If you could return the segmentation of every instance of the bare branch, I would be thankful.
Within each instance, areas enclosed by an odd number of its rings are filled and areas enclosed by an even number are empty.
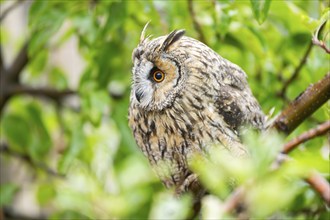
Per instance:
[[[6,79],[5,76],[7,75],[5,65],[4,67],[4,62],[2,54],[2,48],[0,44],[0,105],[1,107],[3,102],[4,104],[5,100],[4,92],[6,85],[6,81],[5,83]],[[1,113],[1,109],[0,111]],[[2,107],[1,108],[2,110]]]
[[[285,143],[284,149],[282,153],[288,154],[287,153],[294,149],[294,147],[304,142],[313,138],[321,135],[330,130],[330,121],[328,121],[304,133],[286,144]],[[330,186],[326,179],[316,172],[312,172],[305,180],[317,193],[319,193],[326,203],[330,206]],[[223,210],[225,213],[229,213],[236,209],[243,201],[246,190],[243,186],[239,186],[241,187],[236,188],[229,198],[227,199],[223,205]],[[280,162],[276,168],[277,170],[282,163]]]
[[[319,194],[328,205],[330,205],[330,186],[326,179],[316,172],[313,172],[304,180]],[[244,201],[244,197],[246,193],[247,188],[243,186],[239,186],[241,187],[237,187],[234,191],[224,203],[222,207],[224,213],[229,213],[233,211],[239,207],[242,203]]]
[[[313,138],[320,136],[324,134],[330,130],[330,121],[327,121],[319,125],[315,128],[311,129],[306,132],[303,133],[297,137],[285,144],[282,153],[286,154],[290,152],[296,147],[300,144],[305,142]]]
[[[3,206],[3,218],[1,218],[1,213],[0,216],[0,220],[34,220],[38,220],[47,219],[47,216],[43,213],[41,212],[38,216],[36,215],[32,217],[30,216],[26,216],[19,213],[15,212],[15,210],[5,206],[4,208]]]
[[[298,76],[303,66],[306,62],[309,55],[311,51],[313,44],[311,41],[305,53],[300,61],[299,65],[296,67],[293,73],[290,78],[285,81],[282,88],[281,92],[279,94],[280,97],[286,97],[285,95],[287,90],[289,86]]]
[[[14,9],[19,5],[25,1],[26,0],[18,0],[11,5],[4,11],[1,13],[0,18],[0,22],[2,22],[5,17],[6,17],[8,13]]]
[[[69,95],[73,95],[77,93],[76,92],[71,90],[64,90],[62,91],[51,88],[36,88],[20,85],[13,85],[9,88],[8,95],[13,96],[11,95],[25,94],[35,96],[44,97],[52,99],[56,101],[58,101],[63,98]]]
[[[201,26],[196,17],[195,10],[194,12],[193,6],[193,2],[192,0],[188,0],[188,9],[193,22],[194,29],[197,31],[198,35],[198,39],[202,42],[206,44],[207,44],[207,42],[203,32]]]
[[[307,179],[306,177],[306,182],[310,184],[313,189],[320,194],[323,199],[327,204],[329,207],[330,205],[330,186],[326,179],[316,172],[313,172]]]
[[[11,82],[15,82],[16,84],[19,80],[19,77],[22,71],[28,62],[29,61],[28,54],[28,40],[23,46],[21,50],[18,54],[17,56],[10,67],[9,68],[8,67],[6,79],[7,77],[7,83]]]
[[[316,172],[314,172],[308,176],[305,180],[316,192],[320,194],[324,201],[329,205],[330,205],[330,186],[326,179]],[[241,204],[244,199],[245,194],[247,189],[242,186],[239,187],[235,189],[235,190],[230,196],[224,203],[222,207],[224,213],[229,213],[233,211]]]
[[[2,81],[3,79],[2,80],[3,75],[7,74],[5,72],[6,70],[3,58],[2,50],[2,46],[0,44],[0,76]]]
[[[330,97],[330,71],[323,79],[309,87],[292,102],[276,119],[273,125],[277,130],[283,132],[287,134],[291,133],[297,126],[314,112],[327,101]]]
[[[0,83],[0,116],[2,112],[2,111],[4,107],[7,102],[11,97],[7,92],[11,85],[11,84],[15,83],[19,83],[19,77],[22,72],[22,71],[29,61],[28,54],[28,41],[26,41],[22,48],[8,69],[4,67],[4,64],[2,54],[0,49],[0,71],[1,69],[0,78],[1,78]]]
[[[242,203],[245,193],[245,189],[242,185],[241,187],[237,187],[233,193],[231,193],[230,197],[227,199],[223,205],[223,210],[225,213],[229,213],[234,210]]]
[[[46,98],[51,99],[56,102],[58,102],[62,99],[70,95],[75,95],[76,93],[77,92],[68,89],[62,91],[51,88],[35,88],[18,84],[8,84],[10,85],[5,85],[1,86],[0,95],[0,116],[2,111],[2,110],[9,98],[15,95],[24,94],[34,96],[42,97]]]
[[[29,155],[14,151],[15,150],[10,149],[10,147],[5,143],[1,143],[0,146],[0,152],[16,158],[20,159],[24,161],[33,167],[36,167],[42,170],[48,174],[52,176],[63,178],[65,176],[62,174],[60,174],[50,168],[45,164],[41,162],[34,162],[30,156]]]
[[[330,54],[330,48],[327,48],[326,43],[325,45],[324,41],[321,41],[317,39],[313,38],[312,40],[314,45],[316,45],[323,49],[323,51],[324,49],[326,53]]]

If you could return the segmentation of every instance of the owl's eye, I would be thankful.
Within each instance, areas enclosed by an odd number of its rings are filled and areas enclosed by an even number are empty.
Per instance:
[[[161,71],[158,69],[154,70],[152,73],[152,77],[155,82],[159,83],[163,81],[165,77],[165,74]]]

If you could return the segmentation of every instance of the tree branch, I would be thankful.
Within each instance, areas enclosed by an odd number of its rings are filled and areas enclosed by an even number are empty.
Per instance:
[[[310,184],[310,185],[315,191],[319,193],[328,206],[330,206],[330,186],[326,179],[316,172],[313,172],[307,179],[306,177],[306,182]]]
[[[41,212],[39,216],[35,216],[31,217],[32,216],[26,216],[21,214],[14,210],[9,207],[3,207],[3,214],[4,218],[1,218],[1,214],[0,216],[0,220],[4,219],[5,220],[40,220],[47,219],[47,217],[44,213],[43,215]]]
[[[223,208],[224,213],[229,213],[237,208],[242,202],[245,194],[246,189],[242,186],[238,187],[237,187],[233,193],[231,193],[230,197],[227,199],[223,205],[222,210]]]
[[[316,172],[312,172],[305,180],[323,199],[326,203],[326,204],[330,205],[330,186],[326,179]],[[224,213],[229,213],[233,211],[241,204],[244,199],[245,194],[247,189],[242,186],[236,188],[234,192],[231,195],[224,203],[222,207]]]
[[[311,41],[305,53],[300,61],[299,65],[296,67],[293,73],[290,78],[285,81],[281,91],[279,94],[280,97],[285,97],[286,92],[289,86],[298,76],[303,66],[306,62],[309,55],[311,51],[313,44]]]
[[[207,42],[203,32],[201,26],[197,20],[195,12],[193,8],[193,2],[192,0],[188,0],[188,8],[190,15],[190,16],[192,19],[194,28],[198,34],[198,39],[202,42],[206,44],[207,44]]]
[[[31,166],[34,167],[36,167],[42,170],[48,174],[56,177],[63,178],[66,177],[62,174],[60,174],[50,168],[45,164],[41,162],[34,162],[30,156],[29,155],[17,152],[11,149],[10,148],[6,143],[1,143],[0,146],[0,152],[8,155],[19,159],[26,162],[27,163]]]
[[[292,102],[276,119],[273,125],[278,131],[283,132],[288,135],[303,121],[308,117],[327,101],[330,97],[330,71],[323,79],[309,87]],[[321,176],[315,172],[310,175],[306,180],[316,192],[318,192],[326,202],[330,206],[330,186],[328,182]],[[321,130],[319,127],[314,131],[307,132],[303,134],[306,138],[307,136],[310,138],[314,135],[321,133],[324,130],[330,130],[322,126],[328,127],[327,123],[326,125],[322,125]],[[289,152],[292,148],[289,145],[284,148],[285,153]],[[294,139],[290,145],[293,146]],[[305,138],[300,137],[303,141]]]
[[[11,5],[5,10],[1,13],[0,18],[0,24],[3,20],[7,15],[7,14],[19,5],[25,1],[26,0],[18,0]]]
[[[321,40],[315,39],[313,37],[313,44],[318,46],[323,49],[326,53],[330,54],[330,49],[328,48],[327,47],[325,43],[323,42],[325,41],[319,41]]]
[[[2,78],[6,73],[6,69],[4,63],[2,51],[2,47],[0,44],[0,74],[1,80],[3,80]]]
[[[6,79],[5,76],[7,75],[5,65],[4,67],[4,62],[2,54],[2,48],[0,44],[0,106],[2,110],[2,102],[6,102],[3,100],[5,99],[4,94],[4,90],[6,86],[6,82],[5,84]],[[0,111],[1,113],[1,109]]]
[[[8,68],[6,77],[7,79],[7,83],[15,83],[19,82],[19,77],[22,71],[28,62],[29,61],[28,54],[28,46],[29,42],[27,40],[18,54],[10,67]]]
[[[286,143],[284,146],[282,153],[288,154],[290,152],[297,146],[313,138],[320,136],[324,134],[330,130],[330,121],[327,121],[319,125],[315,128],[311,129],[306,132],[303,133],[297,137]]]
[[[312,113],[326,101],[329,99],[330,83],[330,73],[328,73],[325,78],[310,87],[303,93],[299,96],[296,99],[276,120],[273,125],[279,132],[284,132],[288,134],[296,128],[308,115]],[[284,145],[283,153],[287,154],[296,146],[308,140],[321,135],[330,130],[330,121],[328,121],[306,132]],[[330,186],[326,179],[324,178],[316,172],[312,172],[305,180],[315,191],[319,193],[325,202],[330,206]],[[228,213],[232,211],[237,207],[238,207],[244,198],[245,191],[242,186],[237,188],[225,202],[224,205],[224,212]],[[304,114],[305,116],[298,121],[292,122],[295,117],[299,118],[300,111],[304,110],[305,107],[309,114]],[[301,103],[308,103],[310,105],[302,106],[297,102],[301,99],[305,101]],[[316,98],[319,96],[319,100]],[[308,101],[309,98],[312,101]],[[313,104],[309,103],[317,102]]]
[[[8,95],[13,96],[11,95],[26,94],[33,96],[36,96],[49,98],[54,100],[55,101],[61,101],[59,100],[69,95],[73,95],[77,93],[76,92],[71,90],[66,90],[60,91],[55,89],[49,88],[36,88],[20,85],[13,85],[9,88],[8,92]]]
[[[0,116],[2,111],[2,110],[7,100],[11,97],[15,95],[25,94],[33,96],[44,97],[50,99],[51,99],[56,102],[58,102],[62,99],[70,95],[75,95],[76,93],[75,91],[67,89],[62,91],[51,88],[35,88],[18,84],[12,84],[14,85],[5,86],[1,88],[0,101]]]
[[[287,135],[291,133],[297,126],[314,112],[327,101],[330,97],[330,71],[323,79],[309,87],[292,102],[276,119],[273,125],[277,130],[286,133]]]
[[[9,90],[12,84],[18,84],[19,82],[19,77],[22,72],[22,71],[29,61],[28,54],[28,47],[29,41],[27,40],[14,60],[11,65],[11,66],[5,69],[4,66],[1,50],[0,53],[0,64],[1,68],[0,79],[1,77],[0,86],[0,116],[1,114],[3,109],[6,103],[11,97],[8,93],[7,90]]]

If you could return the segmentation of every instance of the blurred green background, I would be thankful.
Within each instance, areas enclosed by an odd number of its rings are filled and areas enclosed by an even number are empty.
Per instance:
[[[247,73],[250,86],[266,114],[272,112],[272,118],[311,84],[323,78],[329,70],[329,56],[325,51],[311,43],[312,35],[324,20],[329,19],[329,1],[236,1],[232,0],[190,1],[116,1],[102,0],[62,1],[25,1],[1,0],[1,140],[1,175],[0,214],[10,219],[102,219],[145,218],[180,219],[187,217],[191,210],[191,199],[188,195],[178,200],[164,188],[150,168],[147,161],[137,147],[127,124],[131,74],[131,53],[138,43],[141,31],[145,24],[150,21],[147,33],[155,37],[167,34],[174,29],[186,29],[186,35],[201,40],[225,58],[239,65]],[[268,138],[252,135],[245,141],[254,153],[247,166],[220,162],[226,159],[217,153],[214,159],[221,164],[196,165],[195,169],[212,195],[203,201],[202,216],[216,219],[235,216],[235,214],[224,214],[217,209],[231,192],[223,181],[234,176],[240,185],[252,177],[258,179],[258,185],[252,188],[247,200],[254,206],[248,211],[251,216],[263,218],[273,215],[278,218],[323,219],[329,216],[329,212],[318,195],[300,179],[314,168],[329,178],[329,144],[326,137],[310,140],[290,155],[298,162],[277,171],[271,171],[267,169],[285,140],[277,135]],[[324,105],[292,133],[287,140],[329,119],[329,105]],[[321,35],[329,48],[329,24],[327,24]],[[222,168],[226,170],[234,166],[234,171],[223,172]],[[10,73],[16,77],[7,77]]]

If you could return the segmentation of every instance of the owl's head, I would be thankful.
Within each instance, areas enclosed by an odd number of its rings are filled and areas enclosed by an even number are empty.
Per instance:
[[[150,40],[149,37],[145,38],[145,27],[142,32],[139,45],[134,50],[132,56],[133,63],[132,76],[132,80],[131,103],[135,103],[146,110],[161,110],[171,105],[179,95],[181,91],[184,87],[187,76],[187,68],[185,67],[185,63],[189,58],[188,54],[182,52],[182,44],[186,37],[183,37],[185,30],[176,30],[170,33],[169,35]],[[188,48],[183,48],[187,50]]]

